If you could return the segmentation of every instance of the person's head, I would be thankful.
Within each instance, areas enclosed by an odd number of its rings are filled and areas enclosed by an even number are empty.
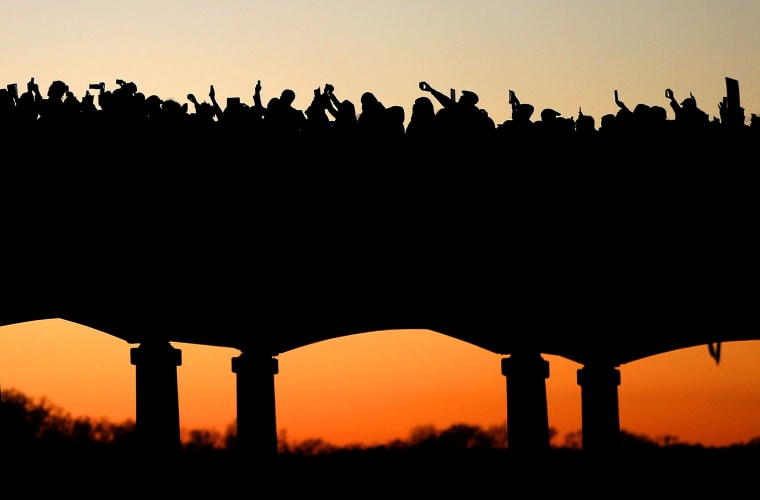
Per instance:
[[[387,116],[390,123],[403,126],[404,121],[406,116],[405,111],[403,107],[398,105],[394,105],[389,107],[387,111]]]
[[[341,118],[356,120],[356,108],[352,101],[346,99],[340,102],[338,106],[338,113]]]
[[[378,108],[380,103],[374,94],[370,92],[364,92],[361,97],[361,101],[362,109],[366,111],[367,110]]]
[[[681,104],[681,107],[685,109],[696,109],[697,107],[696,100],[694,97],[690,96],[683,100]]]
[[[296,96],[294,91],[290,89],[286,89],[281,92],[279,103],[286,107],[291,105],[294,101]]]
[[[637,123],[642,124],[650,123],[652,115],[650,106],[643,103],[638,103],[634,108],[632,114]]]
[[[604,131],[610,130],[614,127],[616,118],[615,114],[607,113],[601,117],[600,126],[600,130],[606,130]]]
[[[161,109],[164,115],[174,118],[182,116],[186,114],[188,110],[188,106],[187,103],[181,104],[173,99],[167,99],[162,102]]]
[[[417,98],[414,102],[412,109],[412,117],[432,117],[435,115],[435,111],[434,106],[431,100],[427,96],[423,96]]]
[[[667,121],[667,113],[666,109],[661,106],[653,105],[650,109],[650,114],[651,118],[654,123],[659,123]]]
[[[155,114],[161,111],[163,100],[156,95],[149,95],[145,100],[145,109],[147,114],[150,115]]]
[[[467,90],[463,90],[459,99],[459,103],[460,103],[466,106],[476,106],[479,101],[479,98],[476,93]]]
[[[66,94],[68,90],[68,86],[63,81],[57,80],[51,83],[48,89],[47,93],[47,97],[52,100],[62,100]]]
[[[512,119],[516,121],[528,121],[531,119],[534,112],[534,106],[530,104],[526,103],[520,103],[517,107],[513,109]]]
[[[213,107],[210,103],[204,102],[199,102],[195,107],[195,115],[200,119],[205,120],[209,120],[213,119],[215,112]]]
[[[560,116],[560,112],[550,108],[546,108],[541,111],[540,117],[541,115],[541,121],[546,122],[554,121]]]
[[[272,97],[267,103],[267,110],[270,111],[276,111],[278,108],[280,104],[280,98],[276,97]]]

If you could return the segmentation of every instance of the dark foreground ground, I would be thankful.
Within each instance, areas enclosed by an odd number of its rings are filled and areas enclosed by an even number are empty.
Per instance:
[[[281,455],[273,462],[253,458],[245,459],[228,452],[176,456],[172,458],[106,455],[22,456],[4,460],[3,489],[35,497],[73,493],[80,498],[181,498],[266,498],[281,497],[372,498],[395,497],[523,498],[543,494],[612,495],[683,498],[689,496],[728,498],[751,498],[757,496],[760,459],[759,448],[668,448],[628,451],[594,456],[575,450],[559,449],[543,454],[510,454],[508,450],[480,450],[471,452],[370,450],[340,452],[328,455],[312,456]]]

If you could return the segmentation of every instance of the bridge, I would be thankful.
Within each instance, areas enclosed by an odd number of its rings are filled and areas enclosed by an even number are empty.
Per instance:
[[[139,164],[136,151],[124,150],[128,162],[115,155],[113,165],[63,168],[42,150],[49,162],[4,172],[4,298],[0,313],[0,325],[61,317],[133,343],[131,362],[136,366],[138,446],[155,452],[179,447],[177,371],[182,354],[171,342],[230,347],[242,351],[231,363],[237,378],[238,447],[248,452],[268,456],[277,453],[274,382],[279,354],[314,342],[358,333],[392,329],[430,329],[503,355],[509,447],[519,451],[549,448],[545,382],[550,370],[542,355],[558,355],[579,363],[584,450],[613,450],[619,441],[618,394],[619,365],[671,350],[720,342],[760,339],[752,291],[758,282],[755,172],[740,165],[741,157],[718,155],[725,163],[662,162],[609,166],[600,156],[590,167],[579,161],[526,167],[493,165],[481,156],[471,163],[459,156],[451,169],[438,164],[421,167],[417,157],[397,167],[325,163],[241,164],[232,150],[195,155],[193,148],[172,161],[171,154]],[[647,156],[640,151],[630,152],[640,160]]]

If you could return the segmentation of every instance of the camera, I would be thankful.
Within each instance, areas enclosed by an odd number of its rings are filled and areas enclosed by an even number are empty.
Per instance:
[[[99,82],[101,83],[93,83],[89,84],[89,89],[92,89],[102,91],[100,92],[104,91],[105,87],[105,83],[103,82]]]
[[[115,82],[116,84],[121,86],[125,85],[126,82],[124,80],[120,79],[116,79]]]
[[[7,89],[9,93],[12,98],[17,98],[18,96],[18,87],[16,83],[12,83],[7,85]]]

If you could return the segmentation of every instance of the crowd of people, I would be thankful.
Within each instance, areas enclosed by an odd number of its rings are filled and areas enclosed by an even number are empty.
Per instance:
[[[532,104],[521,102],[514,91],[509,92],[510,118],[497,124],[479,104],[479,97],[475,92],[463,90],[457,99],[438,90],[426,82],[419,82],[420,96],[415,100],[408,118],[403,106],[383,104],[372,92],[363,92],[359,103],[339,98],[332,84],[315,89],[311,102],[305,110],[294,108],[295,92],[287,88],[264,104],[260,80],[255,85],[251,105],[237,98],[228,98],[224,106],[219,103],[212,84],[206,102],[189,93],[185,103],[142,93],[134,82],[116,80],[116,88],[107,91],[105,83],[93,84],[80,99],[60,80],[52,81],[43,96],[40,85],[33,77],[22,93],[14,83],[0,89],[0,123],[5,137],[21,139],[32,135],[61,143],[89,136],[112,151],[114,137],[122,146],[128,137],[131,149],[144,145],[187,144],[197,151],[201,140],[210,146],[247,148],[253,139],[262,149],[286,143],[291,154],[304,149],[314,158],[316,144],[324,148],[326,156],[335,158],[348,148],[399,152],[399,146],[422,155],[436,151],[488,152],[482,158],[490,158],[493,151],[562,151],[585,155],[596,150],[609,152],[608,144],[615,150],[623,146],[659,145],[668,150],[669,140],[688,141],[695,146],[711,143],[723,149],[726,137],[731,137],[730,148],[743,147],[760,135],[760,119],[754,114],[747,120],[744,109],[725,100],[720,105],[720,117],[711,117],[699,107],[693,94],[679,101],[670,88],[665,91],[666,103],[675,117],[669,120],[666,107],[641,103],[630,108],[614,93],[615,113],[604,114],[599,121],[579,110],[577,117],[564,117],[554,109],[544,108],[538,113]]]

